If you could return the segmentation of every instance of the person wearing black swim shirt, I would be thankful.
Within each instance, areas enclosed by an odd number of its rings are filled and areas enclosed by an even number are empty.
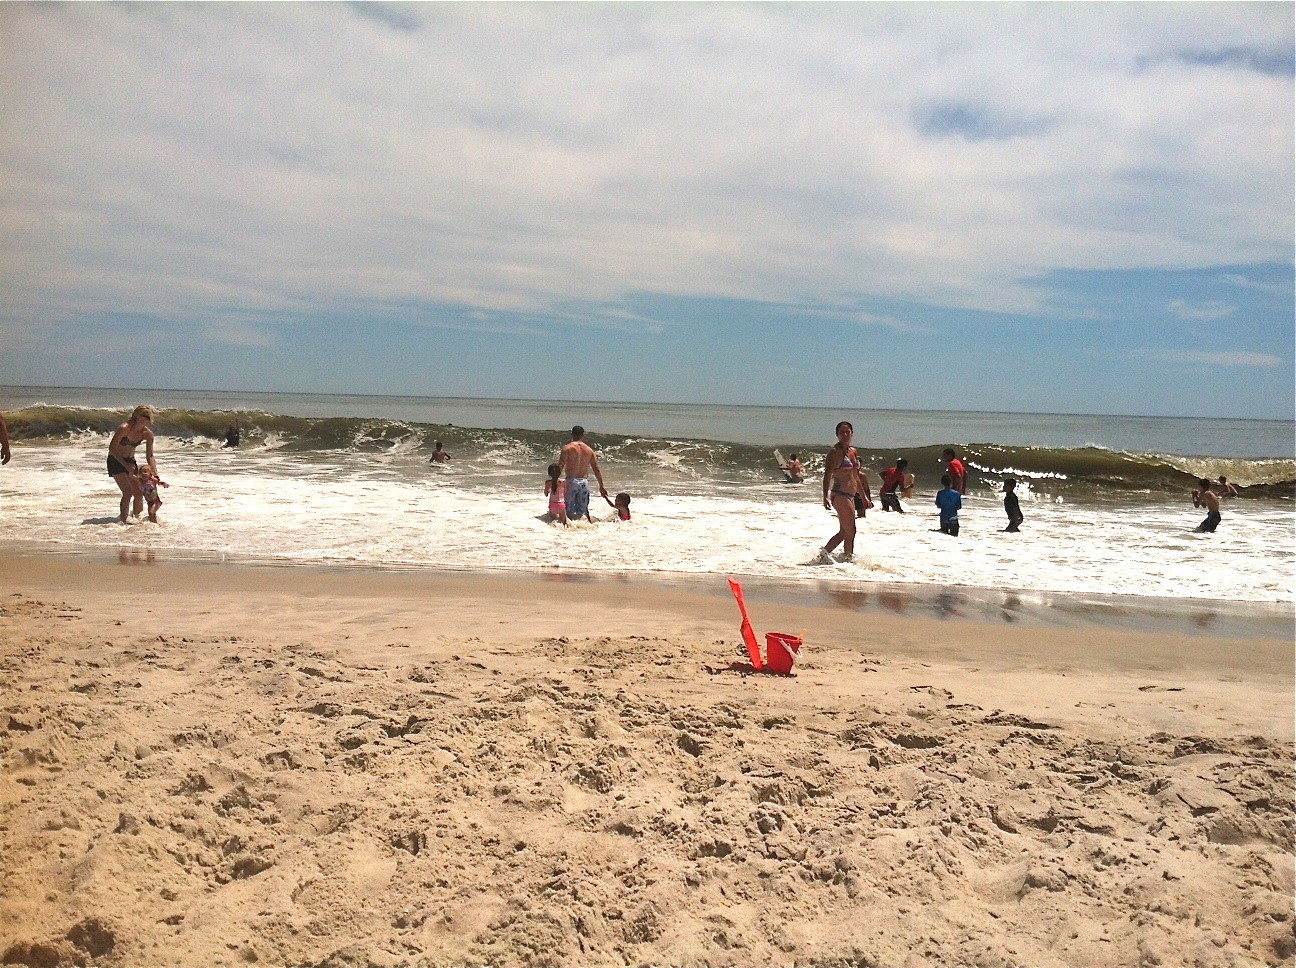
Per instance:
[[[1017,533],[1024,520],[1024,516],[1021,511],[1018,497],[1015,493],[1016,479],[1012,477],[1004,479],[1003,487],[1005,512],[1008,518],[1008,525],[1003,531]]]
[[[225,441],[222,447],[231,448],[236,448],[240,445],[241,437],[241,430],[238,418],[235,416],[225,432]]]
[[[127,523],[129,511],[138,517],[143,511],[144,496],[135,472],[138,466],[135,456],[135,449],[143,442],[146,447],[146,462],[156,477],[157,469],[153,449],[154,435],[151,427],[154,416],[153,410],[146,406],[136,406],[128,420],[117,428],[110,441],[107,459],[107,471],[122,492],[119,520],[123,524]]]
[[[8,464],[11,458],[10,443],[7,426],[2,413],[0,413],[0,464]]]

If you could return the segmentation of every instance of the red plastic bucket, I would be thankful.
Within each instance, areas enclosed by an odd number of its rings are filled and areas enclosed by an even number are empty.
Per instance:
[[[769,632],[766,636],[766,667],[771,673],[786,675],[791,673],[795,659],[803,642],[801,637],[785,633]]]

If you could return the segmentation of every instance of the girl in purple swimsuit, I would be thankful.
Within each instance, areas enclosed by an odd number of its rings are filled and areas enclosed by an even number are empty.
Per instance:
[[[831,553],[841,543],[846,561],[853,558],[856,529],[856,496],[860,490],[860,462],[856,449],[851,446],[853,427],[849,421],[840,421],[836,427],[837,443],[827,452],[823,482],[823,502],[825,508],[836,512],[839,522],[839,530],[821,550],[820,557],[822,561],[832,561]]]

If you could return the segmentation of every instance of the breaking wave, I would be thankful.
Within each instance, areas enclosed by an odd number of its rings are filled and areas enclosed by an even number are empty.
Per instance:
[[[1199,455],[1191,456],[1119,451],[1100,447],[1050,448],[974,443],[958,448],[974,479],[991,484],[1010,474],[1053,492],[1182,492],[1199,478],[1224,476],[1256,497],[1296,498],[1296,460]],[[565,430],[543,431],[481,428],[368,417],[301,417],[257,411],[239,411],[243,451],[272,450],[282,455],[347,452],[424,461],[440,440],[457,459],[521,467],[547,463],[568,438]],[[599,434],[591,440],[605,465],[619,465],[626,471],[732,483],[767,483],[780,477],[769,448],[726,441]],[[37,404],[10,412],[6,417],[14,440],[83,446],[111,434],[127,415],[119,410]],[[220,450],[231,415],[227,412],[159,408],[154,428],[161,445]],[[933,486],[940,473],[943,444],[905,449],[902,453],[868,448],[867,440],[856,442],[866,468],[876,473],[903,455],[921,482]],[[788,441],[781,450],[800,454],[812,479],[820,472],[825,444]]]

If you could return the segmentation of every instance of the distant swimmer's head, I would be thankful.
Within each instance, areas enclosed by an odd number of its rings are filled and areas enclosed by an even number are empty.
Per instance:
[[[1006,477],[1003,483],[1004,492],[1013,492],[1017,483],[1015,478],[1011,477]]]
[[[435,443],[435,450],[439,451],[443,449],[443,442],[438,439]]]
[[[947,460],[955,458],[956,456],[954,449],[950,448],[945,448],[942,452],[942,457]]]
[[[946,474],[941,476],[941,482],[944,487],[947,488],[951,487],[952,483],[952,479],[950,475]]]
[[[1212,487],[1212,483],[1209,479],[1203,478],[1198,481],[1200,487],[1204,490],[1208,490]]]
[[[798,457],[797,453],[792,453],[790,456],[790,460],[794,461],[798,459]]]
[[[614,503],[618,508],[629,508],[631,497],[627,492],[621,492],[616,495]]]
[[[571,431],[571,436],[572,440],[579,440],[583,438],[585,431],[583,427],[579,425],[574,425]]]
[[[550,478],[556,478],[560,475],[561,469],[558,464],[550,464],[548,467],[548,474]]]
[[[136,407],[132,412],[128,422],[134,425],[144,421],[153,422],[155,414],[151,407],[141,405]]]
[[[908,466],[908,462],[906,458],[901,457],[896,460],[895,466],[897,470],[902,471]]]

